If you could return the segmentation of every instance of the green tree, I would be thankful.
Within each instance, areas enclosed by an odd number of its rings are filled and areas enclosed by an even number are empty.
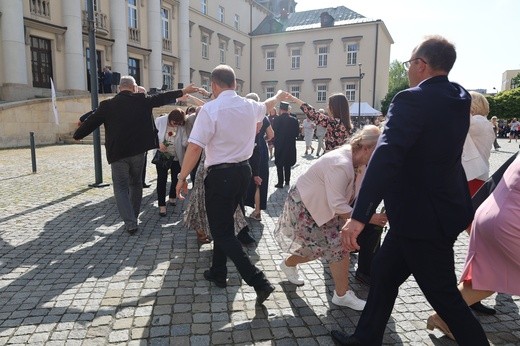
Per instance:
[[[488,96],[487,98],[490,105],[490,110],[489,117],[496,116],[501,119],[509,119],[520,116],[520,86],[515,89],[504,91],[499,93],[494,96]]]
[[[389,91],[381,102],[381,112],[386,115],[390,104],[394,96],[399,92],[409,87],[407,72],[404,67],[402,63],[397,60],[391,61],[389,72]]]
[[[408,79],[407,72],[402,63],[397,60],[391,62],[389,70],[389,86],[388,90],[392,90],[400,87],[403,85],[408,85]]]
[[[512,78],[511,81],[511,89],[520,88],[520,73],[518,73],[517,76]]]

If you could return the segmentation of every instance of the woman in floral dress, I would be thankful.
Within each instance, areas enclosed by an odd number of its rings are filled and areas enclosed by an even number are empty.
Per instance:
[[[350,216],[352,209],[351,204],[359,190],[366,166],[374,149],[381,131],[374,125],[367,125],[353,136],[349,143],[321,156],[297,181],[290,189],[275,231],[275,237],[281,249],[291,255],[280,263],[280,268],[286,275],[289,281],[300,286],[305,282],[299,278],[297,265],[321,258],[328,260],[335,287],[332,304],[346,306],[356,310],[362,310],[366,302],[359,299],[348,287],[349,252],[341,245],[340,229]],[[380,224],[386,221],[386,215],[382,213],[375,213],[370,222]]]
[[[205,201],[205,197],[204,180],[207,173],[204,167],[205,155],[204,150],[201,156],[201,160],[195,176],[194,186],[190,193],[189,201],[184,216],[184,225],[188,228],[195,230],[197,234],[197,241],[202,244],[212,242],[209,233],[209,225],[206,212]],[[248,224],[240,207],[238,206],[234,216],[235,224],[235,229],[236,233],[248,226]]]
[[[325,152],[332,150],[346,143],[351,131],[352,127],[349,110],[349,106],[348,101],[344,95],[340,93],[331,95],[328,99],[328,115],[321,113],[311,106],[303,101],[287,93],[287,99],[297,104],[307,117],[317,125],[325,127],[327,131],[325,135]]]

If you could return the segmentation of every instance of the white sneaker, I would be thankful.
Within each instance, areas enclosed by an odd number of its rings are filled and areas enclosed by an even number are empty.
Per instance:
[[[305,283],[299,276],[298,271],[296,266],[294,267],[290,267],[285,264],[285,260],[281,260],[283,261],[280,264],[280,268],[285,274],[288,280],[292,283],[296,285],[302,285]]]
[[[335,290],[334,291],[333,297],[332,299],[332,303],[339,306],[345,306],[350,308],[354,310],[361,311],[365,308],[366,301],[359,299],[352,290],[348,290],[344,296],[338,296]]]

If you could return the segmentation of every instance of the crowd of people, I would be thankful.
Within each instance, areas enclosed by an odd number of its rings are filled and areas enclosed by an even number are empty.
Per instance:
[[[148,96],[139,92],[134,79],[129,76],[121,77],[119,94],[105,101],[83,121],[73,137],[80,140],[103,123],[106,129],[107,160],[111,165],[115,201],[127,232],[133,236],[138,230],[146,152],[153,149],[157,175],[157,202],[159,216],[167,216],[167,206],[175,207],[178,201],[190,197],[184,215],[184,225],[196,232],[199,243],[212,243],[212,264],[202,275],[217,287],[227,288],[227,258],[232,261],[245,283],[254,288],[258,305],[263,303],[275,289],[262,270],[253,263],[244,248],[256,242],[249,230],[244,206],[253,208],[250,218],[260,221],[266,208],[269,179],[269,161],[274,157],[277,174],[277,188],[286,192],[287,196],[273,235],[285,257],[278,267],[288,281],[296,285],[304,285],[305,281],[299,274],[299,267],[312,260],[322,259],[328,262],[334,283],[331,303],[363,312],[353,336],[334,329],[331,334],[336,343],[343,345],[380,345],[401,284],[412,274],[436,313],[427,319],[427,329],[439,329],[462,345],[488,345],[484,331],[468,306],[482,309],[479,302],[496,291],[519,295],[520,261],[520,227],[516,221],[520,218],[520,159],[512,160],[496,188],[475,212],[471,199],[489,178],[489,156],[499,130],[495,119],[487,120],[489,106],[483,95],[468,92],[461,86],[448,80],[448,75],[456,60],[454,45],[441,36],[428,37],[417,46],[405,65],[411,87],[395,96],[383,125],[367,125],[353,132],[347,98],[341,93],[330,95],[325,112],[281,89],[272,97],[262,102],[254,92],[243,97],[236,93],[235,72],[228,65],[219,65],[211,72],[211,92],[191,85],[182,89]],[[318,137],[317,158],[306,172],[291,180],[291,168],[296,162],[296,140],[300,132],[297,117],[290,112],[292,103],[302,111],[306,155],[314,153],[313,136]],[[353,250],[368,259],[358,278],[370,287],[367,301],[359,299],[349,286],[350,254]],[[471,237],[465,269],[458,287],[455,272],[453,244],[465,228]],[[196,107],[176,108],[169,113],[154,119],[151,108],[181,100]],[[381,228],[388,224],[390,228],[381,246]],[[172,180],[166,200],[168,175]],[[493,271],[498,267],[506,267],[508,271]],[[203,99],[191,94],[202,93]],[[377,209],[384,202],[384,209]]]

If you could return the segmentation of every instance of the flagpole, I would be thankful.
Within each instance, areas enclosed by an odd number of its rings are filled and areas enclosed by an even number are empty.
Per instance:
[[[94,111],[98,106],[98,92],[97,59],[95,37],[95,27],[93,5],[93,0],[87,0],[87,6],[88,18],[87,16],[89,39],[89,55],[91,102],[91,107]],[[104,187],[109,185],[103,183],[102,173],[101,146],[100,132],[99,127],[94,130],[93,135],[94,158],[95,172],[95,183],[88,185],[92,187]]]

